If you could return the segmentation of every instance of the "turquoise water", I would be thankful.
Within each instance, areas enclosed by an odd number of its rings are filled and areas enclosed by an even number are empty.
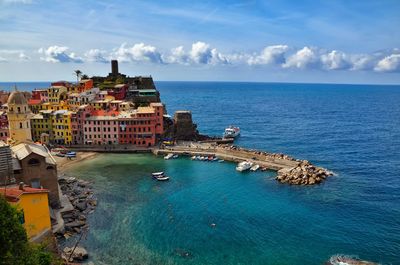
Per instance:
[[[99,198],[98,208],[90,218],[90,232],[84,243],[96,264],[321,264],[334,254],[342,253],[386,264],[400,264],[400,86],[249,83],[173,82],[156,82],[169,113],[179,109],[191,109],[201,132],[219,135],[228,124],[241,126],[242,134],[237,143],[243,146],[276,152],[283,152],[333,170],[337,175],[321,185],[312,187],[297,187],[282,185],[273,180],[273,172],[238,174],[231,163],[209,163],[181,159],[168,161],[148,155],[100,155],[96,160],[86,161],[71,170],[70,174],[93,181]],[[164,170],[173,177],[169,183],[154,182],[149,176],[150,172]],[[24,84],[27,88],[34,85]]]

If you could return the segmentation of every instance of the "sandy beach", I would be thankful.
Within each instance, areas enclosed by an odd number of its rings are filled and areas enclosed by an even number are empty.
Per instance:
[[[94,152],[77,152],[76,158],[69,159],[65,157],[63,157],[53,156],[57,163],[57,166],[59,174],[65,173],[66,170],[77,163],[78,162],[80,162],[84,160],[92,159],[96,157],[98,153]]]

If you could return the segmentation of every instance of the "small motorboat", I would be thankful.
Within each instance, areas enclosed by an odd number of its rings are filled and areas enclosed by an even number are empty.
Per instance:
[[[152,172],[152,177],[156,178],[160,176],[163,176],[164,174],[164,172],[154,172],[153,174]]]
[[[169,177],[164,175],[160,177],[155,178],[159,181],[165,181],[169,180]]]
[[[208,161],[213,161],[213,157],[211,156],[209,156],[208,159]]]
[[[215,158],[214,156],[213,161],[218,161],[219,160],[216,156]]]
[[[164,157],[165,160],[169,160],[169,159],[173,158],[174,155],[171,153],[170,153],[165,156]]]
[[[201,156],[199,160],[202,161],[205,159],[204,156]]]
[[[164,174],[164,172],[154,172],[153,174],[152,172],[152,177],[157,180],[160,181],[164,181],[169,180],[169,177]]]
[[[218,162],[221,163],[225,161],[223,159],[219,159]]]
[[[191,159],[192,160],[196,160],[196,156],[192,156]]]
[[[67,152],[66,155],[68,157],[76,157],[76,152],[70,151],[71,152]]]
[[[252,163],[248,161],[245,161],[241,162],[237,165],[236,170],[240,172],[248,170],[253,166],[253,163]]]
[[[172,156],[173,159],[175,159],[179,157],[176,153],[175,155]]]
[[[261,167],[257,164],[253,165],[250,169],[250,171],[256,171]]]

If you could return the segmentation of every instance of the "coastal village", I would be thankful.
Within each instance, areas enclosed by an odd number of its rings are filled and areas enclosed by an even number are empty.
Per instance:
[[[232,138],[211,137],[199,134],[189,111],[177,111],[173,118],[167,114],[165,106],[160,99],[160,94],[151,77],[129,77],[118,72],[118,62],[114,60],[111,64],[111,72],[105,77],[87,77],[77,70],[77,82],[57,81],[47,88],[34,89],[31,93],[20,91],[16,88],[11,92],[0,92],[1,107],[0,118],[0,192],[10,204],[15,205],[24,213],[21,221],[31,242],[37,242],[57,238],[67,238],[77,234],[82,234],[87,227],[86,219],[89,214],[93,212],[97,204],[97,199],[89,183],[72,177],[66,177],[59,172],[59,162],[67,163],[77,159],[77,152],[152,152],[157,155],[186,155],[198,160],[203,159],[238,162],[238,171],[246,170],[255,165],[254,169],[279,171],[276,178],[279,182],[297,185],[313,185],[323,182],[331,173],[325,169],[314,166],[308,161],[295,159],[286,155],[250,150],[234,146]],[[64,260],[74,262],[84,260],[88,255],[85,249],[76,247],[60,250]]]

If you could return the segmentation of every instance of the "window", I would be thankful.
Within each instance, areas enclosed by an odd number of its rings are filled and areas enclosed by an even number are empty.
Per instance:
[[[36,179],[31,179],[31,187],[34,188],[39,188],[41,187],[40,180],[39,178],[34,178]]]
[[[24,128],[23,127],[22,123],[20,121],[20,129]]]

